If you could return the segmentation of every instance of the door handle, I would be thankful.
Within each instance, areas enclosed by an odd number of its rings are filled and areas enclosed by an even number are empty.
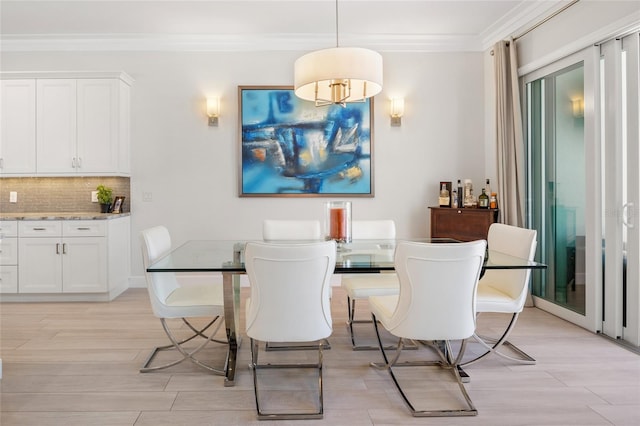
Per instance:
[[[56,254],[60,254],[60,244],[58,243],[56,243]]]
[[[62,252],[63,254],[67,254],[67,244],[65,243],[62,244],[63,249]]]
[[[627,203],[623,205],[622,210],[622,219],[623,223],[627,228],[632,229],[636,226],[634,225],[633,220],[629,220],[634,218],[634,203]]]

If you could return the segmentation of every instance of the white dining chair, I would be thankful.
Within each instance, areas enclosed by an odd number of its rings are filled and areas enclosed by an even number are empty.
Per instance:
[[[303,240],[321,240],[322,236],[320,220],[281,220],[267,219],[263,221],[263,241],[282,241],[286,240],[290,241]]]
[[[142,249],[144,267],[149,297],[154,315],[160,319],[162,326],[172,344],[154,348],[139,371],[143,373],[167,368],[188,360],[201,367],[216,374],[224,375],[228,360],[228,353],[223,366],[215,367],[194,357],[212,341],[227,346],[228,342],[214,338],[224,319],[223,290],[221,283],[202,283],[185,286],[180,285],[174,273],[170,272],[147,272],[147,267],[171,251],[171,238],[166,226],[157,226],[142,231],[140,236]],[[183,356],[166,364],[155,366],[149,366],[160,351],[175,350]],[[181,319],[188,328],[191,334],[187,337],[182,339],[176,336],[169,325],[167,319]],[[207,318],[207,324],[201,328],[196,327],[187,318]],[[193,349],[188,348],[184,345],[198,337],[203,338],[202,342]]]
[[[323,240],[320,221],[316,220],[301,220],[267,219],[263,221],[263,240],[267,242],[307,241],[318,241]],[[266,346],[266,350],[270,351],[299,349],[300,350],[315,349],[314,346],[291,344],[277,344],[274,342],[268,342]],[[324,349],[330,349],[330,344],[327,339],[324,343]]]
[[[250,242],[246,244],[245,255],[245,265],[250,284],[250,294],[246,302],[246,333],[250,339],[251,357],[256,405],[258,419],[317,419],[323,417],[323,376],[322,341],[332,334],[332,323],[329,294],[331,277],[334,271],[336,255],[336,243],[332,241],[311,243],[282,243]],[[318,369],[318,397],[316,411],[283,412],[264,410],[258,383],[258,370],[267,368],[292,369]],[[318,353],[318,363],[258,363],[259,346],[261,342],[313,342]],[[300,389],[301,394],[307,389]]]
[[[481,354],[465,361],[462,365],[469,365],[482,359],[491,353],[512,361],[525,364],[535,364],[536,360],[507,340],[515,325],[517,320],[525,305],[529,289],[529,280],[532,269],[487,269],[480,281],[478,286],[477,303],[477,312],[481,319],[481,313],[498,313],[511,315],[510,321],[501,336],[496,338],[475,333],[474,337],[484,349]],[[529,260],[534,260],[537,243],[537,231],[499,223],[494,223],[489,228],[487,240],[489,250]],[[510,348],[514,357],[499,349],[503,346]]]
[[[347,296],[348,319],[347,323],[353,350],[378,350],[376,345],[357,344],[354,329],[354,324],[372,324],[370,319],[355,319],[356,301],[366,301],[371,296],[378,296],[398,294],[399,285],[396,273],[379,273],[375,274],[343,274],[340,285],[345,289]],[[396,240],[396,228],[394,220],[353,220],[352,225],[352,235],[354,240]]]
[[[458,356],[454,356],[450,341],[460,340],[463,347],[467,338],[473,335],[476,323],[476,290],[483,263],[486,245],[485,239],[466,243],[435,243],[399,242],[396,247],[395,266],[400,286],[399,295],[371,296],[369,302],[379,347],[385,363],[371,363],[373,367],[387,370],[413,416],[450,416],[477,415],[477,411],[462,382],[458,367],[464,348],[460,350]],[[401,385],[393,369],[402,367],[425,366],[437,365],[451,372],[454,377],[465,400],[465,408],[455,409],[417,409]],[[398,362],[405,343],[409,339],[424,342],[434,342],[430,345],[439,355],[440,361],[414,361]],[[394,357],[390,360],[387,355],[380,336],[378,321],[382,327],[399,338]]]

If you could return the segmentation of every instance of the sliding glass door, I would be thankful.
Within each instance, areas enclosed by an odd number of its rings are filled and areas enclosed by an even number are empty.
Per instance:
[[[527,137],[527,224],[538,231],[538,259],[548,265],[548,270],[534,272],[532,282],[532,293],[538,306],[595,331],[596,305],[592,289],[597,283],[593,280],[594,270],[589,273],[588,248],[594,246],[594,210],[599,204],[597,197],[599,180],[594,176],[595,146],[593,108],[585,108],[585,105],[593,105],[594,93],[594,64],[596,60],[595,51],[588,49],[525,77],[524,87]]]
[[[640,123],[639,91],[640,81],[640,37],[637,33],[592,47],[523,77],[526,119],[527,161],[527,224],[538,231],[538,259],[549,265],[548,270],[534,273],[532,291],[536,306],[584,327],[635,347],[640,348]]]
[[[604,171],[602,175],[602,212],[603,286],[602,332],[607,336],[621,340],[635,347],[640,346],[640,328],[639,309],[640,303],[639,280],[640,258],[638,247],[640,232],[638,219],[640,186],[639,119],[638,94],[639,78],[639,34],[635,33],[626,37],[609,41],[600,45],[600,90],[602,167]]]

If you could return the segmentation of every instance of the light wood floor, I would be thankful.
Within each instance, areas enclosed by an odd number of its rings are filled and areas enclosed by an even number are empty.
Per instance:
[[[160,323],[151,313],[145,289],[131,289],[111,303],[72,303],[0,304],[2,377],[0,403],[2,426],[27,425],[202,425],[256,424],[251,373],[248,368],[249,346],[246,338],[241,346],[236,387],[224,388],[222,377],[211,375],[189,363],[183,363],[169,370],[144,374],[137,372],[151,348],[166,342]],[[492,357],[466,368],[472,379],[466,386],[479,412],[476,418],[412,418],[386,372],[369,368],[369,361],[381,361],[379,352],[351,352],[345,327],[346,303],[343,291],[335,287],[332,302],[334,325],[331,349],[324,352],[325,416],[320,421],[272,422],[266,424],[400,425],[640,425],[640,356],[536,308],[526,308],[510,340],[537,359],[537,365],[518,365]],[[449,377],[439,377],[432,381],[433,368],[404,377],[417,404],[451,404],[455,397],[444,388]],[[292,391],[287,380],[262,377],[271,392],[265,401],[271,404],[295,401],[304,404],[302,392]],[[312,359],[313,351],[272,354],[279,360]],[[486,331],[503,322],[498,316],[484,316],[478,326]],[[222,360],[223,350],[213,349],[206,353],[213,360]],[[295,384],[311,388],[314,380],[310,379]],[[371,336],[368,326],[360,326],[364,337]],[[432,357],[430,350],[424,349],[418,352]],[[417,350],[406,355],[416,356]]]

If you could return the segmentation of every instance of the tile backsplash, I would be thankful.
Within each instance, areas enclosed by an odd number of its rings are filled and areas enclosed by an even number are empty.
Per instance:
[[[130,177],[13,177],[9,178],[3,177],[0,181],[0,213],[7,213],[70,212],[100,212],[100,203],[91,203],[91,192],[95,190],[98,185],[104,185],[113,189],[113,196],[126,196],[123,206],[123,212],[130,212]],[[10,192],[17,192],[17,203],[10,203]]]

